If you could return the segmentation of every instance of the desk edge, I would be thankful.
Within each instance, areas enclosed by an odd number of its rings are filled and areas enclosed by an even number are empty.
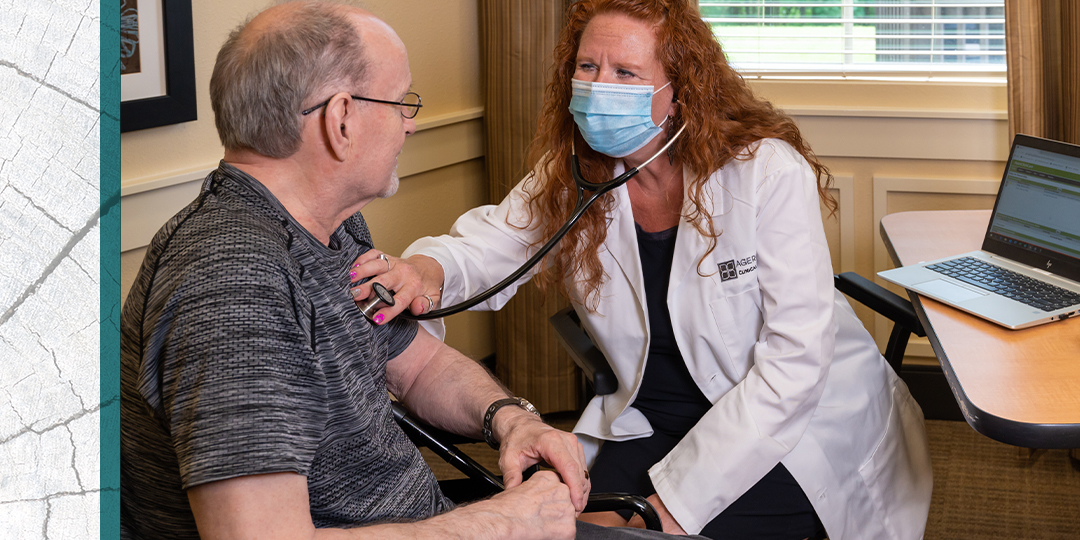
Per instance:
[[[987,412],[974,405],[963,390],[939,341],[928,320],[919,295],[909,289],[907,292],[942,368],[943,373],[967,423],[976,431],[999,442],[1021,447],[1045,449],[1062,449],[1080,448],[1080,423],[1054,424],[1021,422],[1000,417]]]

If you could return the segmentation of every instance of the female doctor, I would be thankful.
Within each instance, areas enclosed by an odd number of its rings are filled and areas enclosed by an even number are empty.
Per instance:
[[[926,524],[932,480],[922,414],[904,384],[888,366],[842,295],[835,291],[818,200],[835,207],[825,190],[830,177],[790,119],[756,96],[728,64],[709,27],[687,0],[585,0],[574,3],[554,54],[555,62],[532,150],[533,171],[497,206],[478,207],[459,218],[449,236],[417,240],[401,259],[379,260],[374,249],[359,260],[355,279],[394,267],[377,278],[417,313],[462,301],[505,278],[560,227],[570,213],[576,196],[569,160],[575,149],[584,179],[599,183],[645,162],[675,136],[671,148],[593,206],[536,271],[481,306],[498,310],[529,277],[568,295],[585,327],[614,368],[619,391],[591,400],[574,430],[587,449],[594,492],[625,491],[648,496],[663,518],[665,531],[728,538],[808,538],[826,531],[830,539],[920,539]],[[602,517],[609,524],[627,524],[617,513]]]

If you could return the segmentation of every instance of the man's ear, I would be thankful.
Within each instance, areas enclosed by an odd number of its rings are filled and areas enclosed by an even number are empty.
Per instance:
[[[350,95],[346,93],[340,93],[333,96],[327,106],[322,121],[329,148],[334,157],[339,161],[346,161],[355,134],[349,132],[346,125],[346,120],[349,116],[357,113],[357,109]]]

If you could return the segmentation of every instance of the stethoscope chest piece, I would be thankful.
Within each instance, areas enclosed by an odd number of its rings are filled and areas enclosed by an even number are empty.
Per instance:
[[[394,306],[395,302],[394,297],[394,293],[378,282],[372,283],[373,296],[360,306],[360,310],[368,320],[374,322],[373,317],[378,310],[385,306]]]

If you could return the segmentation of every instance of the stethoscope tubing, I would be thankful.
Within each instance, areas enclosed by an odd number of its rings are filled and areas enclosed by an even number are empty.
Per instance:
[[[545,255],[561,240],[595,201],[605,194],[626,183],[656,158],[666,152],[686,128],[685,123],[676,133],[657,153],[637,167],[633,167],[609,181],[601,183],[588,182],[581,176],[579,162],[572,145],[571,172],[576,184],[577,196],[575,208],[566,222],[542,247],[519,268],[497,284],[474,297],[449,307],[437,309],[420,315],[414,315],[406,311],[399,316],[413,320],[429,320],[441,318],[467,310],[489,299],[515,282],[542,260]],[[584,194],[585,190],[594,191],[587,199]]]

